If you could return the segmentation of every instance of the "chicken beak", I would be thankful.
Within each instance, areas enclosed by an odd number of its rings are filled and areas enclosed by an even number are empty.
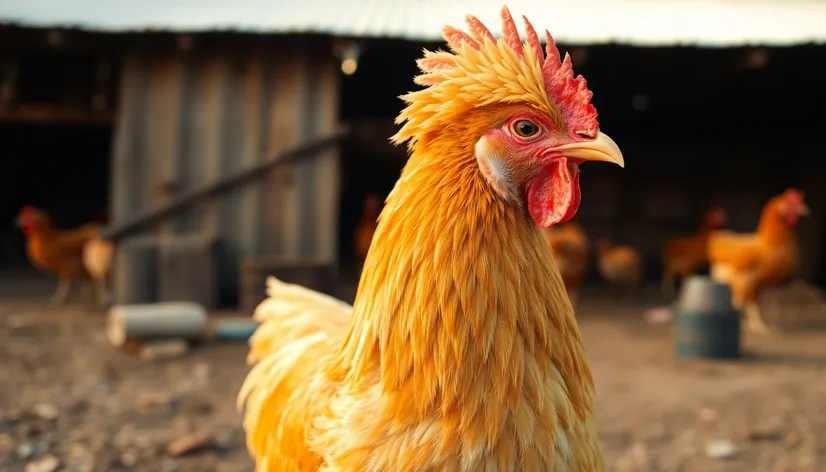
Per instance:
[[[810,211],[809,207],[804,204],[801,204],[798,210],[798,214],[801,216],[809,216],[810,212]]]
[[[606,134],[599,132],[594,140],[564,144],[554,148],[554,151],[560,153],[568,158],[584,161],[597,161],[613,163],[618,165],[624,168],[624,159],[620,150],[614,141]]]
[[[23,220],[22,216],[19,216],[14,219],[13,224],[16,227],[22,227],[23,225]]]

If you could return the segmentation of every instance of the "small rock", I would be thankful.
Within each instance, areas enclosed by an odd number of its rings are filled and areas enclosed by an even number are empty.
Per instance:
[[[66,470],[68,472],[90,472],[93,470],[92,466],[86,464],[82,462],[72,462],[67,465]]]
[[[161,472],[175,472],[180,469],[178,465],[174,460],[168,459],[164,461],[163,460],[161,468]]]
[[[747,432],[745,436],[747,440],[752,441],[778,441],[782,439],[781,433],[775,428],[756,428]]]
[[[204,363],[197,363],[192,369],[192,373],[194,377],[200,380],[207,380],[210,374],[211,368],[208,364]]]
[[[37,448],[34,443],[29,442],[21,444],[17,447],[16,452],[18,458],[23,459],[29,459],[35,456],[37,452]]]
[[[134,427],[130,424],[125,424],[119,429],[112,439],[114,446],[118,448],[125,448],[131,446],[135,443],[135,438],[137,433]]]
[[[90,410],[91,405],[86,400],[80,400],[75,402],[70,406],[69,410],[70,414],[82,414]]]
[[[140,396],[138,400],[138,405],[142,411],[148,410],[156,407],[168,405],[172,400],[171,396],[166,393],[157,393],[148,393]]]
[[[126,451],[122,453],[120,457],[120,461],[123,466],[129,467],[133,467],[137,464],[138,460],[138,455],[135,451]]]
[[[26,411],[20,408],[16,408],[8,412],[9,413],[5,415],[5,419],[12,422],[17,422],[22,420],[30,416]]]
[[[637,442],[632,446],[631,450],[631,454],[636,464],[638,469],[649,469],[645,466],[649,463],[648,456],[648,452],[646,447],[644,443]]]
[[[135,356],[139,354],[143,347],[143,343],[141,341],[133,340],[127,340],[120,348],[124,353]],[[112,369],[113,375],[116,375],[114,369]]]
[[[802,441],[802,437],[800,435],[797,431],[792,430],[788,432],[783,442],[789,447],[795,447],[799,445]]]
[[[174,457],[181,456],[201,449],[207,446],[211,442],[212,438],[209,434],[202,432],[198,432],[184,436],[170,443],[167,448],[167,454]]]
[[[33,409],[33,412],[39,417],[45,420],[52,420],[56,419],[59,415],[59,410],[54,405],[46,404],[36,404]]]
[[[730,440],[719,440],[708,444],[706,447],[706,454],[710,457],[716,459],[729,459],[735,457],[739,452],[736,446]]]
[[[40,425],[33,423],[25,423],[20,426],[20,434],[25,438],[33,438],[39,436],[43,431]]]
[[[712,409],[707,407],[703,407],[699,412],[699,418],[703,421],[708,422],[712,422],[716,420],[718,415],[716,411]]]
[[[27,317],[18,315],[19,316],[10,316],[7,320],[7,325],[11,330],[23,328],[33,325],[32,321]]]
[[[69,468],[74,471],[83,472],[88,472],[93,470],[94,458],[92,454],[83,444],[77,443],[71,443],[67,449],[67,457],[70,461]]]
[[[109,363],[107,362],[102,364],[99,368],[99,376],[104,380],[110,381],[114,381],[119,379],[118,370]]]
[[[214,438],[215,444],[222,448],[231,448],[233,444],[243,444],[245,438],[242,433],[238,430],[232,429],[224,429],[215,433]]]
[[[213,409],[212,404],[205,400],[195,398],[197,399],[186,399],[180,406],[180,410],[184,413],[194,415],[201,415],[210,413]]]
[[[673,319],[674,314],[672,310],[668,307],[663,307],[659,308],[653,308],[646,311],[643,316],[646,322],[650,324],[663,324],[670,323]]]
[[[35,461],[30,463],[25,467],[25,472],[53,472],[57,470],[60,465],[60,461],[56,457],[52,456],[47,456]]]
[[[102,383],[95,386],[92,391],[92,396],[99,398],[107,396],[114,391],[113,386],[108,383]]]

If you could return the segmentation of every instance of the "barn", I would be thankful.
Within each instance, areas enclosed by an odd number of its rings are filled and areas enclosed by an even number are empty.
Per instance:
[[[6,2],[0,8],[0,141],[4,142],[0,219],[11,221],[22,204],[32,203],[48,209],[58,224],[69,227],[95,219],[108,220],[107,234],[119,242],[114,285],[121,303],[192,298],[214,308],[238,304],[249,310],[263,295],[263,276],[278,273],[332,292],[353,285],[352,236],[365,194],[387,195],[404,163],[405,153],[386,142],[401,104],[396,96],[409,90],[421,47],[438,48],[442,23],[460,24],[465,13],[474,12],[495,30],[499,2],[361,1],[348,4],[318,0],[287,2],[149,1],[127,7],[84,0],[60,2]],[[649,280],[659,278],[659,245],[669,234],[692,231],[708,205],[721,204],[729,210],[732,229],[753,231],[763,201],[789,186],[803,189],[813,214],[799,229],[804,259],[801,276],[826,284],[826,190],[819,182],[826,173],[820,134],[825,132],[826,6],[812,0],[778,3],[634,1],[634,21],[619,20],[628,2],[569,2],[510,1],[514,14],[526,13],[537,26],[548,27],[593,89],[602,127],[623,148],[628,166],[623,170],[602,166],[584,169],[581,221],[588,232],[638,246],[645,256]],[[10,267],[22,261],[21,236],[11,226],[3,231],[0,263]]]

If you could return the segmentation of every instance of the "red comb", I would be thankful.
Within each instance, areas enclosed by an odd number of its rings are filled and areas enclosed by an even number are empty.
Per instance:
[[[593,94],[587,87],[586,80],[580,75],[574,76],[570,57],[567,53],[562,60],[552,35],[546,30],[546,46],[543,54],[536,30],[524,15],[523,17],[526,33],[526,45],[540,62],[545,90],[548,97],[561,111],[570,129],[595,133],[599,128],[596,109],[590,102]],[[482,41],[491,40],[493,37],[489,30],[474,16],[468,15],[466,19],[470,35],[452,27],[444,27],[444,37],[453,50],[459,51],[461,45],[465,44],[475,49],[480,49]],[[524,57],[525,50],[512,15],[507,7],[503,7],[501,12],[502,28],[502,40],[520,57]]]
[[[790,188],[783,193],[786,199],[797,204],[802,204],[804,201],[804,197],[802,192],[794,188]]]

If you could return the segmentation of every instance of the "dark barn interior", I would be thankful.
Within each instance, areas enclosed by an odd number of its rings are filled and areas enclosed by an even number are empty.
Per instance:
[[[802,275],[814,282],[826,285],[824,242],[824,198],[815,175],[826,175],[826,161],[813,138],[826,131],[826,120],[820,112],[826,105],[824,89],[826,49],[814,46],[779,48],[643,48],[620,46],[573,47],[564,45],[559,48],[571,52],[576,71],[586,77],[600,115],[600,127],[620,145],[626,158],[626,169],[596,164],[583,167],[583,200],[578,216],[592,240],[604,236],[638,247],[646,259],[646,278],[651,281],[660,279],[660,246],[665,238],[676,233],[694,233],[702,215],[711,204],[722,204],[729,212],[729,228],[745,232],[754,231],[764,201],[790,187],[802,188],[814,213],[800,228],[803,257]],[[393,149],[386,141],[395,128],[391,123],[403,103],[396,97],[414,87],[415,61],[423,47],[436,48],[440,45],[385,40],[366,44],[354,75],[342,77],[342,120],[360,123],[374,131],[357,133],[345,147],[340,252],[343,261],[353,260],[353,232],[358,222],[363,196],[370,191],[384,195],[390,190],[404,162],[404,149]],[[590,270],[590,283],[600,281],[595,270]]]
[[[402,103],[398,96],[410,90],[413,84],[412,78],[416,72],[415,58],[422,48],[422,44],[404,41],[376,41],[367,44],[358,60],[358,69],[354,75],[341,74],[341,100],[340,113],[342,121],[351,123],[354,129],[353,135],[343,144],[342,157],[341,213],[339,235],[339,251],[341,263],[345,272],[354,267],[355,257],[353,248],[355,231],[361,218],[364,198],[369,194],[374,194],[383,200],[392,189],[406,160],[406,149],[392,146],[388,139],[396,129],[393,120],[400,110]]]
[[[95,55],[54,49],[41,48],[19,57],[3,57],[1,62],[5,80],[14,78],[13,94],[4,94],[4,105],[0,118],[0,139],[4,160],[0,180],[0,225],[2,229],[0,259],[0,268],[25,266],[24,241],[20,230],[11,225],[23,205],[33,205],[48,211],[57,227],[76,227],[90,221],[106,221],[109,189],[109,171],[113,124],[111,109],[114,104],[116,70],[110,69],[111,61],[102,62]]]

